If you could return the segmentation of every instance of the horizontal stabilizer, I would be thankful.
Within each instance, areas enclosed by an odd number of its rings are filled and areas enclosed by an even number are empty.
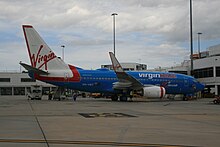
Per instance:
[[[20,65],[24,67],[26,70],[36,73],[40,75],[48,75],[49,73],[39,69],[33,67],[27,64],[20,62]]]

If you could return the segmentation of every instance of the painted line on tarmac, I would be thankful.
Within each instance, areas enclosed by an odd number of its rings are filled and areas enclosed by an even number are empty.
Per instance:
[[[80,115],[86,118],[93,118],[102,117],[111,118],[115,118],[118,117],[116,118],[123,117],[138,117],[136,116],[123,113],[77,113]]]
[[[29,104],[31,108],[32,112],[34,115],[36,121],[40,129],[45,140],[44,140],[47,145],[47,147],[49,147],[49,143],[48,142],[45,134],[43,128],[42,128],[39,120],[38,119],[37,114],[36,114],[34,109],[30,101],[28,101]]]
[[[173,145],[157,144],[153,144],[137,143],[131,143],[115,142],[96,141],[76,141],[60,140],[46,140],[48,141],[42,140],[31,140],[15,139],[0,139],[0,143],[40,143],[57,144],[71,144],[88,145],[99,145],[116,146],[125,146],[130,147],[128,146],[139,147],[197,147],[195,146],[191,146],[177,145]]]

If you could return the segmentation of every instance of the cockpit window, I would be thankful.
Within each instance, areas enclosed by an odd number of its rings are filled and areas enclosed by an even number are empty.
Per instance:
[[[193,82],[198,83],[199,83],[199,81],[195,79],[193,79]]]

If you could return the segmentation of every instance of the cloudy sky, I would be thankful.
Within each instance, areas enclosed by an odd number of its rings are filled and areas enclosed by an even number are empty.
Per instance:
[[[170,66],[180,63],[184,60],[189,59],[190,50],[189,47],[189,0],[39,0],[35,1],[25,0],[0,0],[0,71],[9,70],[20,70],[19,61],[30,63],[22,30],[22,24],[29,24],[33,26],[58,56],[62,56],[62,50],[61,45],[65,45],[65,62],[87,69],[94,69],[99,68],[101,64],[110,64],[109,51],[113,51],[113,35],[112,27],[113,17],[110,15],[115,12],[119,14],[116,17],[116,55],[120,62],[140,62],[146,64],[151,68]],[[210,46],[220,44],[220,0],[193,0],[193,23],[194,45],[194,52],[198,52],[197,41],[197,33],[202,31],[201,40],[201,51],[205,51]]]

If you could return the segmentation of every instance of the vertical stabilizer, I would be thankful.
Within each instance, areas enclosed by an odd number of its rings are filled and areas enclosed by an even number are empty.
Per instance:
[[[46,71],[53,70],[62,70],[69,69],[68,65],[64,63],[64,61],[63,60],[58,58],[55,54],[44,41],[33,27],[34,26],[27,25],[23,25],[23,29],[26,42],[30,59],[32,67]]]

